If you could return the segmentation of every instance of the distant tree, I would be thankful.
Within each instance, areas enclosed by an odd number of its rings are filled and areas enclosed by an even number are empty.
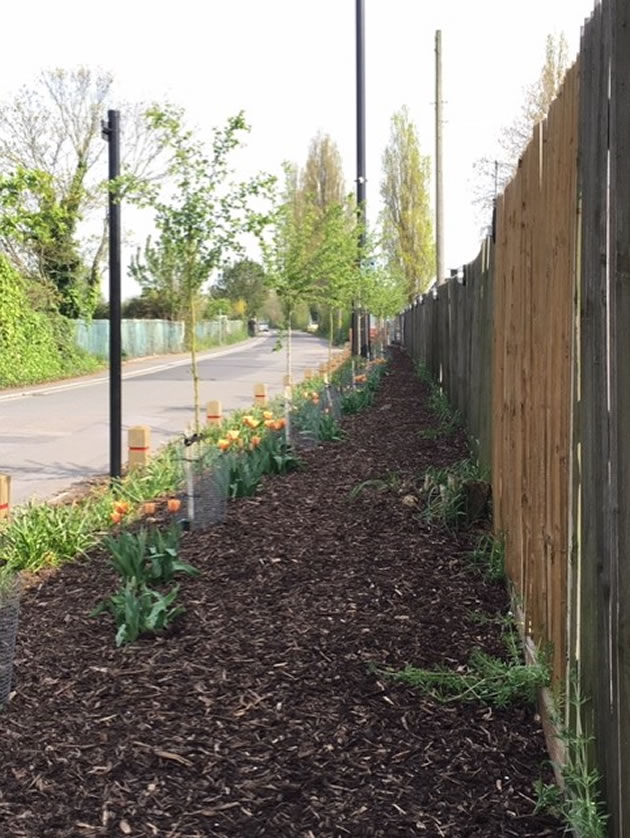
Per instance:
[[[560,88],[568,67],[568,46],[565,34],[556,35],[548,34],[546,38],[544,64],[536,81],[525,88],[524,95],[519,111],[513,120],[501,130],[498,140],[498,153],[493,157],[484,157],[475,162],[474,166],[476,174],[475,201],[486,214],[492,209],[496,195],[502,191],[513,176],[519,160],[531,138],[535,126],[545,118]]]
[[[101,137],[101,122],[111,95],[113,80],[111,74],[80,68],[72,70],[56,69],[43,71],[33,86],[22,88],[11,101],[0,103],[0,174],[10,178],[22,170],[43,173],[49,178],[46,193],[28,192],[24,199],[34,211],[39,211],[43,220],[50,217],[52,207],[64,218],[63,226],[54,223],[35,240],[20,240],[4,235],[0,238],[0,247],[23,273],[37,279],[45,279],[54,283],[60,294],[62,310],[71,316],[81,313],[78,309],[96,305],[103,261],[107,245],[106,191],[106,144]],[[149,177],[161,147],[146,123],[143,104],[120,104],[123,135],[123,171]],[[100,231],[95,235],[87,235],[82,225],[100,216]]]
[[[265,276],[264,269],[261,264],[250,259],[241,259],[223,270],[212,290],[215,297],[225,297],[234,302],[244,299],[246,306],[245,315],[249,317],[256,316],[262,307],[266,297]]]
[[[184,320],[190,304],[185,287],[186,279],[184,266],[174,242],[168,237],[161,236],[155,243],[149,236],[143,249],[138,248],[129,265],[128,274],[135,280],[142,290],[141,297],[146,305],[159,319],[176,320]],[[197,303],[201,298],[200,290],[197,295]]]
[[[302,199],[308,198],[322,213],[333,204],[342,204],[345,199],[345,183],[342,160],[337,146],[330,136],[320,132],[311,141],[305,166],[300,175],[300,191]]]
[[[411,299],[425,288],[435,273],[435,253],[432,218],[429,195],[430,185],[430,157],[421,154],[416,127],[411,120],[407,108],[403,108],[392,116],[390,138],[382,160],[383,173],[381,191],[384,207],[381,218],[383,246],[391,273],[404,276],[407,299]]]

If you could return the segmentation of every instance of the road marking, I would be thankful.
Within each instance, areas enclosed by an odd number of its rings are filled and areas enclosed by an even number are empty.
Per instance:
[[[7,402],[40,395],[45,395],[75,389],[79,389],[96,385],[109,381],[109,376],[104,376],[87,381],[76,381],[51,387],[44,387],[29,391],[0,396],[0,402]],[[190,357],[157,365],[139,370],[123,373],[122,379],[126,380],[180,366],[190,364]],[[260,338],[250,343],[233,347],[219,352],[199,355],[197,359],[200,362],[210,359],[223,357],[250,347],[256,347],[265,342],[266,338]]]

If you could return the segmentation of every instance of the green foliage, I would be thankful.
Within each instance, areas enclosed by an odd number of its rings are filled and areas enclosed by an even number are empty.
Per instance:
[[[564,743],[566,751],[566,764],[561,767],[565,793],[561,813],[573,833],[581,838],[606,838],[608,831],[606,823],[608,819],[600,794],[601,778],[597,769],[592,767],[591,759],[593,736],[566,728],[562,714],[556,710],[555,727],[559,732],[558,736]],[[572,672],[569,681],[569,703],[573,710],[572,715],[575,720],[579,719],[583,729],[590,703],[581,691],[577,672]]]
[[[404,286],[408,301],[425,289],[435,271],[435,254],[430,195],[430,158],[421,154],[416,127],[411,120],[407,108],[403,108],[392,116],[390,139],[383,156],[383,177],[381,185],[381,194],[384,205],[382,220],[383,247],[391,273],[404,277]]]
[[[484,477],[477,464],[470,460],[463,460],[448,468],[440,468],[430,467],[425,473],[422,491],[425,498],[424,518],[429,523],[437,523],[450,529],[457,529],[475,520],[477,516],[471,514],[469,498],[470,489],[478,486],[483,491]]]
[[[516,702],[535,703],[538,690],[549,684],[549,669],[545,662],[528,665],[522,662],[518,648],[518,639],[512,631],[508,634],[510,655],[507,661],[487,654],[478,649],[473,650],[464,671],[457,671],[443,667],[429,670],[408,666],[399,672],[389,669],[376,671],[394,680],[415,687],[441,703],[456,701],[477,701],[500,709]]]
[[[98,362],[77,348],[74,339],[74,325],[55,311],[44,314],[34,310],[29,301],[24,280],[9,263],[5,256],[0,253],[0,388],[35,383],[94,371],[100,367]]]
[[[169,583],[175,574],[179,572],[189,575],[198,575],[199,571],[190,565],[178,560],[180,533],[178,525],[174,523],[165,533],[156,528],[149,530],[143,527],[136,533],[123,531],[116,537],[108,537],[104,542],[111,555],[112,564],[126,583],[134,579],[138,582],[158,584]]]
[[[13,570],[26,570],[35,571],[43,567],[57,565],[65,560],[80,556],[97,543],[98,533],[106,524],[108,512],[102,504],[45,505],[33,503],[19,508],[4,531],[0,533],[1,554],[7,566]]]
[[[329,413],[322,412],[319,419],[318,434],[319,440],[323,442],[337,442],[343,440],[345,433],[333,415]]]
[[[120,590],[98,605],[92,613],[95,617],[108,610],[114,618],[117,628],[115,645],[119,646],[135,642],[141,635],[158,633],[164,630],[185,610],[183,606],[174,606],[180,587],[176,586],[166,594],[150,589],[144,584],[138,584],[135,580],[131,580]]]
[[[245,316],[249,317],[256,316],[261,310],[266,297],[265,274],[262,265],[250,259],[244,258],[225,268],[212,289],[214,297],[224,297],[233,302],[244,299],[246,306]]]
[[[562,792],[557,785],[544,783],[541,779],[534,782],[534,790],[536,794],[536,803],[534,811],[535,814],[542,813],[548,813],[555,817],[561,817],[563,804]]]
[[[345,414],[355,414],[370,406],[373,402],[373,393],[368,387],[346,391],[342,397],[342,412]]]
[[[290,445],[286,441],[284,433],[275,432],[266,434],[259,446],[251,450],[246,450],[229,452],[223,455],[227,459],[229,470],[229,496],[233,498],[248,497],[255,494],[264,474],[282,474],[295,470],[301,466],[301,462]]]
[[[258,175],[245,182],[231,184],[228,163],[231,152],[239,146],[241,135],[249,129],[242,112],[230,118],[222,129],[215,129],[210,154],[184,125],[181,112],[176,109],[153,107],[148,113],[149,123],[160,139],[161,146],[169,151],[172,160],[168,170],[174,188],[165,196],[145,185],[138,200],[149,201],[155,213],[154,222],[159,234],[155,260],[136,261],[135,270],[142,279],[144,289],[162,293],[165,289],[185,314],[187,343],[191,352],[196,431],[200,428],[200,404],[197,365],[196,325],[202,290],[212,272],[222,264],[228,256],[244,252],[242,239],[245,234],[260,236],[269,219],[266,214],[252,210],[252,200],[271,197],[274,179],[266,175]]]
[[[134,505],[154,499],[177,489],[183,480],[180,444],[173,443],[161,449],[145,468],[133,470],[110,489],[92,494],[77,503],[62,505],[32,504],[19,508],[9,522],[0,527],[0,554],[7,567],[13,571],[24,570],[36,571],[45,566],[56,565],[84,554],[97,543],[112,526],[110,515],[116,501],[126,501]]]
[[[141,286],[142,292],[135,305],[139,310],[144,309],[150,313],[141,316],[151,316],[157,319],[176,320],[186,319],[189,297],[184,295],[183,290],[185,283],[184,264],[176,246],[167,237],[162,237],[155,243],[148,237],[142,251],[138,248],[130,263],[128,273]]]
[[[474,551],[468,554],[468,557],[475,567],[479,569],[489,581],[494,582],[504,581],[506,577],[505,570],[505,543],[502,537],[496,537],[490,534],[484,534],[480,538]]]

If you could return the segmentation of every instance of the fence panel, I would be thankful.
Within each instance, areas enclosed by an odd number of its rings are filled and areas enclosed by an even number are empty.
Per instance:
[[[185,324],[181,321],[173,321],[142,319],[122,319],[121,324],[122,350],[125,357],[132,358],[163,354],[185,352]],[[109,320],[93,320],[91,321],[75,321],[75,333],[77,345],[95,357],[107,358],[109,353]],[[243,322],[239,320],[216,320],[197,323],[197,337],[201,340],[213,340],[218,344],[233,337],[246,336]]]

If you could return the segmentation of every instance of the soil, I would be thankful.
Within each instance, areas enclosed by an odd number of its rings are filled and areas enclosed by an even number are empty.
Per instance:
[[[343,421],[348,438],[305,453],[306,468],[285,476],[266,479],[257,496],[230,503],[226,523],[184,536],[183,559],[203,570],[199,578],[183,580],[181,597],[188,611],[164,634],[116,650],[111,617],[88,614],[117,584],[102,551],[30,586],[23,596],[12,698],[0,720],[0,834],[7,838],[105,836],[325,838],[417,836],[459,838],[563,835],[563,827],[550,816],[534,813],[534,781],[548,775],[542,730],[534,708],[523,704],[498,711],[479,704],[441,703],[376,674],[374,666],[463,666],[473,648],[504,654],[499,618],[509,605],[503,584],[488,584],[465,560],[479,533],[452,533],[423,521],[414,490],[427,466],[445,466],[467,456],[463,433],[436,440],[422,439],[418,432],[432,425],[424,389],[406,357],[397,352],[371,409]],[[389,487],[370,485],[351,497],[352,489],[367,480],[394,476]]]

